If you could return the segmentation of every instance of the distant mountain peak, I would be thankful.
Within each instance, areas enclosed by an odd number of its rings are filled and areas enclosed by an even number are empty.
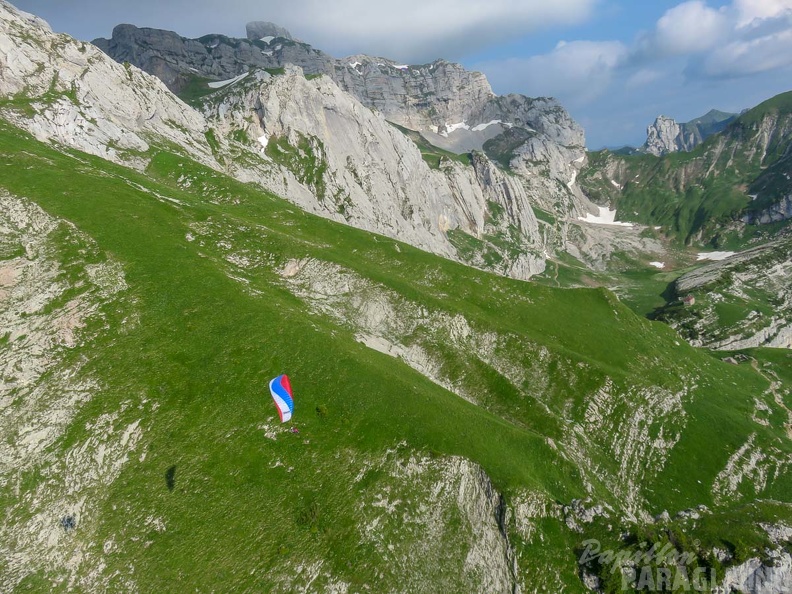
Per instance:
[[[253,41],[270,38],[282,38],[294,40],[290,32],[286,29],[274,23],[266,21],[253,21],[246,24],[246,34],[248,39]]]
[[[738,114],[724,112],[716,109],[712,109],[704,115],[684,123],[679,123],[673,118],[662,115],[658,116],[653,124],[647,128],[647,140],[641,150],[645,152],[659,156],[674,152],[689,152],[709,137],[722,131],[733,121],[737,118]]]

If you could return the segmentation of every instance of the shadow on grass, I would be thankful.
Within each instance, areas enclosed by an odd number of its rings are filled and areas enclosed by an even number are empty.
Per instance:
[[[174,465],[169,467],[165,473],[165,478],[167,487],[170,492],[173,492],[175,485],[176,466]]]

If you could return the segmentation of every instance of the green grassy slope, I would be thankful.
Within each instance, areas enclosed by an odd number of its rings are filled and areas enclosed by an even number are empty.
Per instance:
[[[88,424],[126,402],[117,423],[138,420],[143,400],[159,404],[142,418],[144,459],[134,455],[106,491],[94,494],[100,512],[72,536],[97,554],[111,535],[122,548],[104,556],[108,573],[132,575],[142,591],[224,590],[286,591],[297,587],[288,575],[297,565],[322,560],[327,571],[360,591],[368,584],[399,590],[408,572],[382,573],[389,556],[360,540],[361,505],[393,480],[376,466],[389,448],[405,458],[415,451],[438,457],[457,454],[480,464],[508,499],[529,491],[561,504],[589,495],[616,508],[614,522],[640,508],[653,513],[704,504],[726,510],[760,496],[788,501],[792,488],[789,474],[781,471],[758,490],[746,479],[729,496],[714,497],[710,487],[731,456],[749,440],[779,459],[792,454],[781,408],[768,397],[769,424],[751,422],[756,398],[763,398],[769,381],[748,366],[732,367],[684,344],[668,327],[640,319],[606,290],[560,290],[492,276],[376,236],[303,213],[286,202],[163,151],[143,175],[78,153],[59,152],[5,125],[0,128],[0,187],[36,202],[51,215],[68,220],[123,266],[132,299],[123,308],[106,310],[105,330],[93,345],[71,355],[89,361],[81,373],[99,379],[101,393],[83,408],[51,452],[65,452],[85,438]],[[438,342],[426,346],[444,362],[444,374],[481,395],[478,407],[436,385],[400,361],[362,346],[355,338],[355,328],[313,311],[285,285],[276,270],[292,258],[312,258],[340,266],[429,311],[464,317],[473,327],[500,337],[527,374],[518,382],[472,355]],[[514,538],[524,573],[539,559],[549,559],[572,591],[580,590],[573,548],[580,537],[557,523],[544,527],[548,540],[539,544]],[[281,433],[268,440],[261,427],[275,424],[265,382],[284,371],[293,379],[300,435]],[[444,584],[449,591],[464,588],[457,571],[465,551],[450,544],[444,555],[421,569],[425,584]],[[223,242],[261,257],[266,264],[230,274]],[[664,430],[678,436],[669,452],[642,448],[662,438]],[[674,415],[652,418],[674,393],[680,396]],[[57,576],[41,570],[25,582],[36,590]],[[587,420],[594,399],[603,401],[602,422]],[[221,233],[187,240],[196,229],[214,225]],[[200,195],[178,185],[185,176],[199,181]],[[634,428],[647,431],[634,442],[620,440]],[[25,488],[32,493],[45,478],[32,475]],[[146,523],[151,516],[163,519],[165,531]],[[122,322],[133,312],[139,321],[128,328]],[[5,487],[0,495],[8,503],[16,496]],[[638,445],[637,455],[616,450]],[[458,542],[451,523],[447,542]],[[330,587],[324,576],[313,587]],[[617,539],[617,527],[605,537]]]

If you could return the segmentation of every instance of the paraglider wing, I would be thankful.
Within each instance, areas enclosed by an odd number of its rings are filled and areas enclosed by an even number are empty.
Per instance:
[[[287,375],[281,375],[270,381],[269,386],[271,394],[280,415],[281,422],[286,422],[291,419],[294,408],[294,404],[291,386]]]

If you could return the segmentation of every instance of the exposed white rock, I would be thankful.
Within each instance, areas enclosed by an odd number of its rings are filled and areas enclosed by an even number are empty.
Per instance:
[[[792,348],[792,293],[789,288],[792,277],[792,261],[787,240],[780,240],[736,253],[722,252],[716,256],[723,256],[683,275],[675,282],[677,295],[702,294],[695,316],[679,315],[671,319],[672,325],[679,326],[690,321],[695,333],[687,337],[692,345],[725,350],[738,350],[763,346],[778,348]],[[743,312],[742,316],[725,320],[721,318],[718,307],[720,303],[739,305]],[[761,312],[761,304],[752,307],[751,303],[757,299],[772,303],[773,309],[771,316]]]
[[[449,546],[463,553],[457,556],[456,571],[446,577],[433,577],[433,587],[445,590],[515,594],[522,591],[517,575],[515,556],[506,533],[506,508],[503,499],[480,467],[462,458],[398,457],[381,461],[379,467],[390,475],[391,480],[361,505],[361,539],[387,563],[382,563],[384,576],[400,575],[401,588],[407,591],[419,591],[425,588],[427,576],[433,576],[434,558],[439,552]],[[460,524],[460,529],[452,532],[448,530],[449,522]]]
[[[756,434],[752,434],[749,438],[729,459],[723,470],[716,476],[712,489],[715,500],[719,502],[725,502],[738,496],[738,490],[742,483],[747,483],[757,494],[763,491],[771,478],[781,474],[792,465],[792,456],[784,454],[775,448],[764,450],[755,444]]]
[[[256,137],[266,134],[271,144],[274,138],[286,139],[291,147],[308,146],[316,168],[324,167],[321,180],[315,181],[312,187],[296,192],[294,177],[283,176],[283,168],[270,168],[265,184],[312,212],[399,239],[446,257],[456,257],[456,250],[446,236],[447,231],[458,229],[478,237],[484,232],[490,201],[503,206],[509,223],[519,227],[527,245],[537,245],[533,257],[514,262],[514,268],[502,272],[526,278],[544,269],[539,249],[538,223],[521,183],[501,172],[483,156],[477,156],[473,168],[454,161],[444,161],[439,170],[430,168],[413,142],[393,127],[380,115],[368,109],[326,77],[307,81],[299,68],[288,66],[284,75],[246,81],[243,91],[231,94],[208,116],[224,136],[233,130],[244,129]],[[249,123],[249,115],[255,116],[255,123]]]
[[[768,552],[773,565],[765,565],[759,558],[753,558],[737,566],[728,568],[721,584],[713,590],[714,594],[729,594],[733,592],[742,592],[746,594],[787,594],[792,591],[792,556],[787,552],[781,549]]]
[[[721,261],[736,255],[736,252],[724,251],[716,251],[714,252],[709,252],[701,253],[697,254],[697,261]]]
[[[646,152],[659,156],[679,150],[678,141],[681,135],[681,130],[679,125],[674,119],[663,116],[659,116],[653,125],[647,128],[647,140],[645,146]]]
[[[228,86],[232,85],[237,82],[247,77],[249,73],[246,72],[236,77],[229,79],[221,81],[217,81],[209,82],[208,86],[213,89],[219,89]]]
[[[142,167],[147,163],[138,153],[144,153],[150,146],[148,136],[153,135],[189,149],[193,157],[208,164],[214,163],[203,133],[206,127],[202,116],[176,98],[161,81],[144,73],[135,67],[126,67],[113,61],[91,44],[73,40],[67,36],[54,34],[43,21],[28,17],[3,0],[0,8],[0,97],[23,95],[34,99],[35,112],[32,116],[5,109],[4,116],[43,141],[56,141],[111,160]]]
[[[102,389],[83,368],[86,359],[68,356],[74,348],[88,348],[97,338],[103,315],[103,306],[126,307],[126,283],[121,265],[103,257],[92,241],[67,223],[55,219],[29,201],[0,194],[0,242],[22,247],[23,255],[0,262],[0,327],[8,340],[0,346],[0,436],[0,485],[15,496],[4,509],[5,519],[0,526],[0,555],[4,560],[0,581],[0,591],[14,591],[25,578],[34,574],[51,576],[51,587],[86,591],[107,589],[107,576],[102,573],[103,559],[87,539],[73,538],[72,530],[84,530],[95,521],[96,512],[107,486],[113,482],[138,446],[144,433],[141,420],[115,410],[81,426],[80,438],[65,451],[57,446],[83,406]],[[61,250],[77,246],[91,263],[75,261],[67,275],[61,267]],[[58,301],[68,291],[77,289],[65,305]],[[127,589],[134,589],[134,583],[118,580]],[[42,477],[31,485],[25,476]],[[78,280],[65,280],[78,273]]]

